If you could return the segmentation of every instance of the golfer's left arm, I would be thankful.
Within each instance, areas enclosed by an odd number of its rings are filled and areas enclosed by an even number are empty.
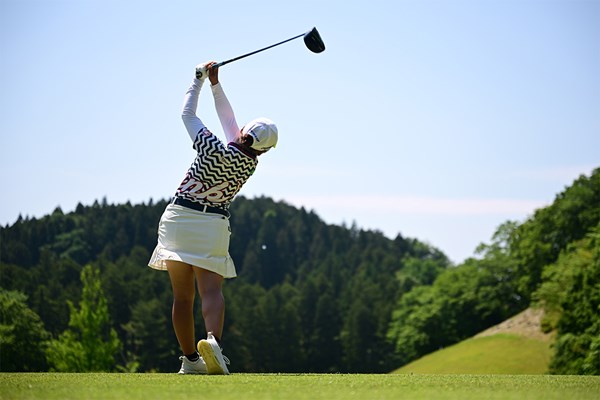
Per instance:
[[[195,78],[187,91],[184,100],[182,112],[182,119],[192,141],[195,141],[198,134],[205,126],[201,120],[197,117],[196,113],[198,102],[199,93],[203,83],[203,80],[199,80]]]

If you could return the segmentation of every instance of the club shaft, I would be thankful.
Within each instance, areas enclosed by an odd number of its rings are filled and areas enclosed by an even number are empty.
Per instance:
[[[304,34],[300,34],[291,38],[255,51],[224,61],[220,62],[214,65],[213,64],[213,68],[217,68],[229,63],[233,62],[238,60],[252,55],[263,51],[271,48],[285,43],[298,38],[304,36]]]

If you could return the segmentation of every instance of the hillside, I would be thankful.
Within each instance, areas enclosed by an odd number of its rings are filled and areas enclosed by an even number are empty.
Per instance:
[[[393,372],[396,373],[445,374],[545,374],[548,370],[548,366],[551,356],[551,335],[541,332],[541,323],[543,316],[543,311],[529,308],[517,315],[466,340],[454,345],[427,355]]]
[[[399,366],[406,365],[422,357],[471,338],[468,344],[487,343],[500,335],[473,337],[491,327],[495,326],[531,307],[541,307],[546,312],[541,322],[545,331],[555,331],[555,344],[547,370],[555,374],[600,374],[600,315],[598,311],[600,307],[600,167],[589,176],[581,176],[556,197],[552,204],[537,211],[523,223],[508,221],[498,227],[490,243],[482,244],[476,249],[476,255],[455,268],[447,268],[429,285],[417,285],[399,298],[393,313],[388,336],[394,342]],[[515,331],[528,331],[532,316],[527,313],[490,331],[485,335],[508,329]],[[508,333],[514,339],[540,341],[539,346],[547,346],[547,338],[541,337],[528,338],[519,334]],[[516,348],[528,346],[516,343]],[[454,364],[450,371],[457,369]]]

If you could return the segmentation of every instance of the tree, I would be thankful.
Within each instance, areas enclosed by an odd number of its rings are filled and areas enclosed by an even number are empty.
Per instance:
[[[397,307],[393,312],[387,338],[395,344],[395,351],[398,355],[401,363],[407,363],[430,351],[436,350],[431,337],[432,333],[442,333],[439,324],[445,321],[441,312],[441,299],[433,286],[417,286],[400,298]]]
[[[101,285],[99,271],[88,265],[81,271],[81,281],[83,285],[82,297],[78,309],[69,300],[70,317],[68,329],[61,334],[58,339],[51,340],[46,353],[48,361],[57,371],[68,372],[111,371],[115,369],[115,356],[122,346],[115,330],[111,327],[106,300]]]
[[[562,253],[557,262],[546,267],[542,276],[544,281],[534,296],[546,310],[544,325],[547,330],[556,330],[557,334],[554,354],[550,364],[550,372],[557,374],[583,374],[600,375],[600,224],[584,239],[571,244],[567,250]]]
[[[179,366],[173,363],[179,351],[176,344],[173,340],[173,335],[170,319],[170,303],[161,299],[152,299],[148,301],[138,301],[132,308],[132,316],[131,321],[123,326],[126,333],[127,355],[127,364],[134,366],[140,371],[155,371],[168,372]]]
[[[46,361],[44,357],[32,356],[41,349],[42,353],[49,335],[45,329],[40,317],[27,306],[27,295],[17,291],[10,291],[0,288],[0,371],[4,372],[15,371],[21,372],[44,371],[46,367]]]
[[[540,284],[542,272],[545,266],[556,262],[561,252],[571,243],[581,239],[600,222],[600,168],[596,168],[592,173],[590,177],[582,176],[575,180],[572,185],[557,195],[552,205],[535,211],[534,216],[519,226],[511,236],[510,248],[512,257],[516,262],[520,277],[519,290],[525,295],[527,301]]]

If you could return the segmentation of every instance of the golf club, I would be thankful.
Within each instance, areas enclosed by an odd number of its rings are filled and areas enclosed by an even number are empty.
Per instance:
[[[212,68],[218,68],[229,63],[236,61],[285,43],[298,38],[302,37],[307,48],[314,53],[320,53],[325,50],[325,46],[315,26],[310,31],[293,37],[272,45],[263,48],[237,57],[214,64]],[[198,79],[206,77],[207,73],[205,66],[199,66],[196,70],[196,75]]]

